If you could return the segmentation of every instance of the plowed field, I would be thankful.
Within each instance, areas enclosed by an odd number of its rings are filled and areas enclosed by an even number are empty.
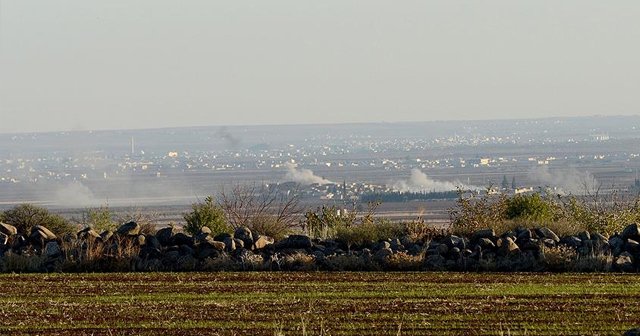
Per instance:
[[[472,274],[450,273],[264,273],[200,273],[54,274],[0,275],[0,334],[23,335],[340,335],[619,335],[625,330],[640,325],[640,276],[617,274]]]

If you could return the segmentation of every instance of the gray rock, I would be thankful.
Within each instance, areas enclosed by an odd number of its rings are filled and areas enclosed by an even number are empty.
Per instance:
[[[245,245],[243,240],[237,238],[233,238],[234,244],[235,242],[236,249],[241,249],[245,248]]]
[[[114,233],[111,231],[107,230],[100,233],[100,237],[102,242],[106,242],[112,237]]]
[[[473,233],[471,239],[473,241],[477,241],[481,239],[487,239],[492,240],[496,238],[495,230],[490,228],[485,229],[479,230]]]
[[[116,232],[121,235],[130,236],[137,236],[140,232],[141,228],[140,225],[133,221],[121,225]]]
[[[482,250],[490,249],[494,249],[496,247],[493,241],[487,238],[480,238],[476,244],[482,248]]]
[[[244,244],[247,248],[251,248],[253,244],[254,238],[253,240],[253,235],[250,229],[246,227],[240,227],[235,230],[234,234],[234,238],[242,240]]]
[[[156,236],[152,235],[147,235],[145,245],[149,246],[154,249],[158,249],[158,250],[162,248],[162,246]]]
[[[42,232],[47,240],[53,240],[57,239],[56,235],[48,229],[45,227],[40,225],[36,225],[32,228],[32,232],[35,230]]]
[[[619,255],[623,250],[625,243],[623,239],[618,236],[612,236],[608,241],[614,255]]]
[[[179,232],[174,235],[173,236],[171,240],[171,245],[184,245],[193,246],[194,240],[193,242],[193,237],[190,236],[182,232]]]
[[[375,244],[374,245],[372,249],[374,251],[378,251],[384,249],[389,249],[391,248],[391,244],[389,242],[385,241],[382,241]]]
[[[275,247],[279,249],[304,249],[311,248],[313,245],[311,238],[305,235],[291,235],[286,238],[276,243]]]
[[[56,241],[51,241],[46,244],[43,252],[46,256],[50,258],[54,258],[58,257],[62,255],[62,251],[59,245]]]
[[[235,240],[229,235],[229,236],[224,239],[225,248],[227,252],[231,252],[235,250],[236,248]]]
[[[454,247],[462,248],[466,248],[464,239],[460,237],[454,235],[450,235],[450,236],[444,238],[441,242],[441,243],[446,244],[449,249],[453,248]]]
[[[637,255],[640,254],[640,243],[636,241],[628,238],[624,248],[625,250],[633,255]]]
[[[576,236],[566,236],[561,239],[560,242],[562,244],[575,248],[579,247],[582,243],[582,240],[580,239]]]
[[[629,225],[622,231],[621,238],[625,241],[628,239],[632,239],[637,241],[640,240],[640,229],[637,223],[634,223]]]
[[[589,232],[587,231],[582,231],[577,234],[578,238],[582,240],[582,241],[591,240],[591,236]]]
[[[17,234],[17,229],[15,226],[1,222],[0,223],[0,233],[2,233],[8,236],[11,236]]]
[[[262,235],[259,235],[255,241],[254,242],[254,249],[262,249],[270,245],[274,244],[274,239],[270,237]]]
[[[591,233],[591,237],[593,241],[594,240],[601,242],[608,242],[608,238],[601,234],[597,232],[593,232],[595,233]]]
[[[429,255],[425,260],[425,266],[429,269],[437,270],[441,270],[445,267],[446,259],[442,256],[438,254],[434,254],[436,255]]]
[[[375,261],[381,262],[385,262],[387,259],[388,258],[393,255],[393,251],[389,248],[384,248],[382,249],[381,249],[376,252],[375,253],[373,257]]]
[[[135,239],[136,244],[139,246],[144,246],[146,242],[146,238],[143,234],[139,234]]]
[[[557,243],[560,242],[560,239],[555,232],[554,233],[551,229],[544,227],[535,230],[538,236],[543,237],[541,238],[551,239]]]
[[[640,336],[640,328],[634,328],[626,331],[622,336]]]
[[[212,232],[210,228],[205,226],[204,226],[200,229],[199,234],[202,235],[210,235]]]
[[[627,252],[623,252],[615,259],[615,263],[614,263],[617,269],[624,272],[633,272],[634,270],[633,261],[633,257]]]
[[[170,227],[166,227],[161,229],[156,232],[155,236],[158,240],[162,246],[168,246],[171,244],[172,238],[177,232],[177,230],[172,226]]]
[[[448,254],[450,249],[449,248],[446,244],[441,244],[437,246],[435,250],[436,250],[439,255],[443,255]]]
[[[511,237],[505,237],[507,238],[503,238],[499,239],[497,243],[498,249],[497,253],[501,256],[507,256],[513,254],[518,253],[520,250],[518,246],[513,240]]]

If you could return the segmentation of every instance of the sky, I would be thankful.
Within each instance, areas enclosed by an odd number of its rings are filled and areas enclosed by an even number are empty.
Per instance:
[[[640,109],[640,4],[639,0],[485,1],[274,0],[270,1],[164,0],[0,0],[0,132],[56,131],[222,125],[416,121],[553,117],[557,116],[636,115]]]

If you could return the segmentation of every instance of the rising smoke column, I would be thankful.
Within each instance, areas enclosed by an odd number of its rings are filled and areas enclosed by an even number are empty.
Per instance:
[[[287,172],[285,176],[285,180],[295,182],[303,185],[316,184],[332,184],[333,182],[329,180],[323,178],[316,175],[309,169],[298,169],[297,165],[290,163],[286,163]]]
[[[566,170],[555,170],[551,171],[547,166],[539,166],[529,171],[528,178],[532,181],[539,184],[539,186],[544,187],[557,188],[559,193],[564,194],[585,194],[588,192],[593,192],[598,186],[598,182],[593,175],[585,171],[579,171],[572,167]]]
[[[437,181],[430,178],[420,170],[414,167],[411,171],[409,179],[396,182],[393,186],[396,190],[403,192],[443,192],[455,190],[459,187],[468,190],[479,190],[483,188],[475,186],[465,185],[459,181]]]

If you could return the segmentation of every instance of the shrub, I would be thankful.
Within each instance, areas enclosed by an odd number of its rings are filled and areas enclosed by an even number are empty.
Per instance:
[[[193,235],[198,234],[202,227],[208,227],[214,236],[221,233],[231,231],[225,219],[225,216],[222,208],[217,205],[213,202],[213,198],[210,196],[205,198],[204,202],[194,203],[192,206],[192,211],[183,215],[183,217],[186,222],[184,229],[187,232]]]
[[[335,236],[336,240],[345,244],[349,248],[356,246],[360,247],[368,245],[377,241],[402,237],[405,233],[405,229],[403,225],[398,223],[393,223],[386,220],[377,220],[374,222],[366,222],[361,224],[338,228]]]
[[[291,228],[285,223],[281,221],[278,221],[276,217],[272,215],[260,215],[252,218],[248,226],[253,232],[257,232],[258,234],[268,236],[273,238],[277,241],[282,239],[291,233]]]
[[[74,221],[79,223],[90,227],[98,232],[105,231],[114,231],[118,228],[118,224],[115,220],[115,216],[110,210],[108,206],[102,206],[104,207],[86,209],[82,214],[80,219],[75,219]]]
[[[521,219],[533,221],[546,221],[554,219],[554,204],[550,201],[544,199],[537,193],[528,195],[520,194],[504,199],[505,205],[504,215],[506,219]]]
[[[3,221],[16,227],[19,233],[26,235],[30,234],[31,228],[36,225],[41,225],[46,227],[55,234],[60,236],[69,233],[75,233],[77,229],[77,226],[70,223],[63,217],[59,215],[50,213],[47,209],[30,204],[22,204],[5,211],[2,216]]]

